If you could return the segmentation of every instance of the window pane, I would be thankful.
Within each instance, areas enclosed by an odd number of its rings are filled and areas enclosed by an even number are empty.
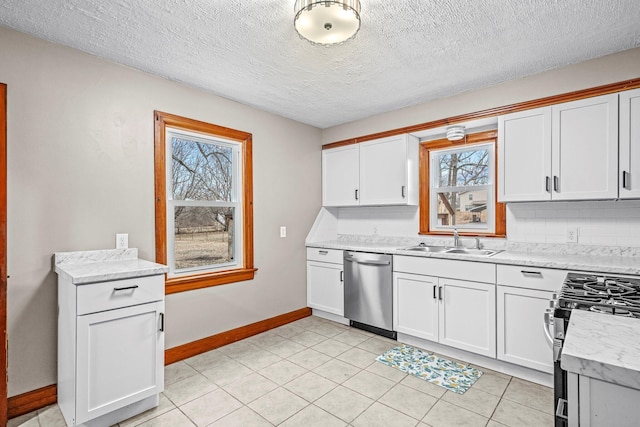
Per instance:
[[[437,156],[437,163],[439,175],[439,187],[471,186],[474,185],[485,185],[489,183],[489,149],[480,149],[461,152],[448,152]]]
[[[174,200],[232,201],[233,154],[232,148],[220,145],[198,142],[183,138],[171,137],[172,149],[172,195]]]
[[[488,189],[462,192],[437,192],[437,226],[454,226],[467,225],[482,228],[487,227],[487,207]]]
[[[174,245],[175,255],[175,269],[198,268],[233,262],[234,251],[233,238],[233,225],[235,209],[231,207],[183,207],[179,206],[174,208],[175,218],[175,238]]]

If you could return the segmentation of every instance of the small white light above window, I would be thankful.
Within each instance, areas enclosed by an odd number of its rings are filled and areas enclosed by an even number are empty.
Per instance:
[[[315,44],[327,45],[341,43],[354,37],[360,27],[360,0],[296,0],[294,9],[295,9],[294,27],[300,36]]]
[[[465,136],[466,132],[465,131],[465,127],[463,126],[452,126],[447,128],[446,133],[446,138],[451,141],[457,141],[462,140]]]

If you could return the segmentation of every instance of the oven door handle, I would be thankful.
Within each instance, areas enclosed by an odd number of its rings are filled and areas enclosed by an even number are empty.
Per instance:
[[[551,349],[553,347],[554,341],[553,336],[550,329],[553,325],[553,319],[552,315],[553,313],[553,309],[546,309],[543,316],[544,320],[544,324],[543,326],[546,340]]]

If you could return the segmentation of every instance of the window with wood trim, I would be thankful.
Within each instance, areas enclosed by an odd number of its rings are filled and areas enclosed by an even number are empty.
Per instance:
[[[155,175],[156,261],[168,265],[170,269],[166,283],[166,294],[253,279],[256,270],[253,264],[252,134],[157,111],[154,114],[155,124]]]
[[[455,228],[462,235],[503,237],[506,233],[505,216],[505,205],[497,202],[496,169],[496,154],[497,130],[467,135],[463,141],[451,141],[444,139],[422,142],[420,146],[420,234],[452,234]]]

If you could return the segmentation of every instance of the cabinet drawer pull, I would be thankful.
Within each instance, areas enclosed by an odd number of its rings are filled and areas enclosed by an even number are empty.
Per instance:
[[[113,291],[114,292],[130,290],[134,290],[138,288],[140,286],[136,285],[134,285],[132,286],[125,287],[119,288],[114,288]]]
[[[550,178],[551,177],[547,176],[545,178],[545,188],[546,192],[550,192],[551,191],[550,184]]]
[[[320,250],[317,252],[321,255],[327,255],[328,253],[328,251],[326,250]]]
[[[405,194],[405,186],[402,186],[401,189],[401,195],[403,199],[406,197]]]
[[[538,271],[533,271],[521,270],[521,273],[526,276],[531,276],[542,277],[542,273]]]
[[[559,192],[559,180],[558,176],[554,176],[553,178],[554,182],[553,187],[554,185],[554,190],[555,192]]]
[[[160,313],[160,326],[159,330],[160,332],[164,332],[164,313]]]

